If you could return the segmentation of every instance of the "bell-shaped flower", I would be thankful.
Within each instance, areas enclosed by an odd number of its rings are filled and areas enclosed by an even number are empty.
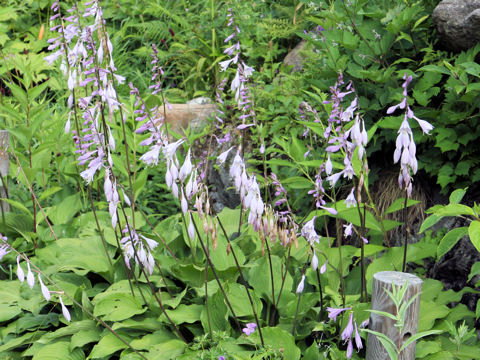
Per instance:
[[[27,283],[31,289],[33,288],[35,283],[35,279],[32,270],[31,272],[30,264],[31,263],[27,262],[27,275],[26,277]]]
[[[300,282],[297,287],[296,292],[298,294],[302,293],[304,289],[305,283],[305,274],[303,274]]]
[[[183,164],[181,168],[178,176],[181,182],[185,182],[184,181],[188,175],[192,172],[193,167],[191,161],[191,155],[190,150],[189,148],[187,155]]]
[[[50,292],[48,289],[44,284],[41,278],[40,274],[37,275],[39,283],[41,288],[42,294],[44,297],[46,301],[50,301],[51,295],[50,296]]]
[[[19,281],[23,283],[25,279],[25,275],[23,270],[20,264],[20,255],[18,255],[17,258],[17,276],[19,280]]]
[[[68,323],[69,322],[71,321],[71,316],[68,310],[64,304],[61,296],[59,296],[59,300],[61,305],[62,313]]]

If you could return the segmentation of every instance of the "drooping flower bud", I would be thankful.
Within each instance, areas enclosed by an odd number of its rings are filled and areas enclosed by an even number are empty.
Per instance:
[[[19,262],[20,260],[20,256],[21,255],[17,256],[17,276],[19,280],[19,281],[23,283],[25,279],[25,275],[23,270]]]
[[[66,320],[69,322],[71,321],[71,316],[68,310],[64,304],[61,296],[59,296],[59,300],[61,305],[62,313]]]
[[[30,264],[31,263],[27,262],[27,269],[28,267],[27,275],[26,280],[27,278],[27,283],[31,289],[32,287],[33,289],[35,282],[34,276],[32,270],[31,272]]]

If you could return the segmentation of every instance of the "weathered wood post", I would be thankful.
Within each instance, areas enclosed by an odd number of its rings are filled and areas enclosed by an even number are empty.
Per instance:
[[[401,334],[395,325],[395,321],[387,317],[371,313],[369,324],[369,329],[379,332],[384,334],[394,341],[394,343],[401,346],[408,338],[417,333],[420,304],[420,294],[423,281],[415,275],[406,273],[390,271],[385,271],[374,274],[372,293],[372,310],[377,310],[386,312],[396,315],[396,307],[384,289],[392,290],[392,283],[397,287],[402,287],[407,281],[407,289],[403,301],[408,302],[412,297],[417,296],[411,305],[407,308],[404,327]],[[366,359],[369,360],[391,360],[380,341],[375,337],[375,335],[368,333]],[[399,360],[415,360],[415,342],[407,347],[399,356]]]
[[[8,154],[9,140],[9,130],[0,130],[0,175],[4,181],[7,181],[7,177],[9,173],[9,158]],[[3,185],[3,184],[0,178],[0,198],[7,198],[7,189]],[[3,201],[0,201],[0,213],[10,210],[9,204]]]

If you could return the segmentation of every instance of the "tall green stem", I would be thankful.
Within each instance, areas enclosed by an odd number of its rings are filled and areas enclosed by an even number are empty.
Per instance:
[[[221,228],[223,233],[227,240],[231,250],[233,257],[241,278],[241,280],[244,286],[252,309],[259,333],[260,338],[262,346],[265,346],[262,332],[261,327],[253,301],[245,278],[244,276],[233,247],[231,243],[230,239],[222,223],[217,216],[217,220]]]

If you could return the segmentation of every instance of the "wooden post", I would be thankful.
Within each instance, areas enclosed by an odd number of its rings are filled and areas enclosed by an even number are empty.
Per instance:
[[[0,174],[6,183],[9,172],[9,158],[8,154],[9,140],[9,130],[0,130]],[[7,189],[3,185],[2,181],[0,179],[0,198],[7,198]],[[9,204],[3,201],[0,201],[0,213],[10,210]]]
[[[372,310],[377,310],[387,312],[396,315],[396,307],[384,289],[392,290],[392,283],[397,287],[402,287],[407,281],[407,289],[403,299],[404,302],[408,302],[413,296],[420,293],[423,281],[415,275],[406,273],[389,271],[374,273],[372,293]],[[395,325],[395,321],[387,317],[371,313],[369,324],[369,329],[379,332],[384,334],[394,341],[394,343],[401,346],[408,338],[417,333],[420,304],[420,296],[418,295],[412,304],[407,308],[404,327],[401,334]],[[391,360],[380,341],[375,337],[375,335],[368,333],[366,359],[369,360]],[[399,360],[415,360],[415,342],[407,347],[399,356]]]

